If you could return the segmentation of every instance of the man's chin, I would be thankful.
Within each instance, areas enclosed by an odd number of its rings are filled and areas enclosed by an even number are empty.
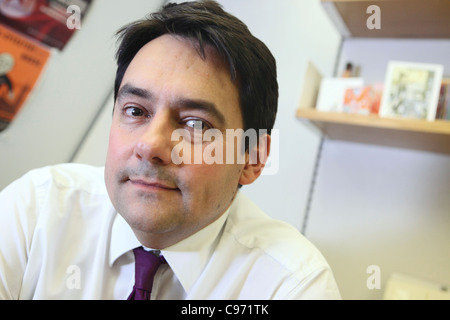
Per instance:
[[[161,209],[157,209],[153,208],[151,209],[129,210],[125,211],[126,213],[121,213],[122,216],[131,227],[134,230],[145,233],[158,234],[164,234],[172,232],[178,228],[182,223],[183,220],[179,213],[181,211],[173,212],[172,210],[168,211]]]

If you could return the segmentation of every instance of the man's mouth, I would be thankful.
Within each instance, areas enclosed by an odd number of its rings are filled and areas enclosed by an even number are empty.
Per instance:
[[[129,178],[128,181],[133,185],[137,187],[146,189],[150,190],[161,191],[180,191],[177,187],[173,185],[163,181],[153,180],[148,180],[140,178]]]

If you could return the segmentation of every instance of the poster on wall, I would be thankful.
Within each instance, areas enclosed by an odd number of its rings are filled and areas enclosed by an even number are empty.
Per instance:
[[[4,130],[14,118],[26,100],[36,83],[51,53],[48,50],[27,39],[20,34],[12,30],[0,25],[0,131]]]
[[[62,50],[76,30],[78,29],[82,19],[85,15],[92,1],[90,0],[0,0],[0,23],[8,26],[48,46]],[[78,24],[73,21],[74,18],[78,20]]]

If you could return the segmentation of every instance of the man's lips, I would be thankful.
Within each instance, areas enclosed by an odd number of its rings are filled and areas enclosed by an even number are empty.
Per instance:
[[[159,181],[149,181],[144,179],[136,178],[129,178],[128,181],[132,184],[139,187],[144,188],[158,190],[179,191],[178,187],[174,187],[167,183]]]

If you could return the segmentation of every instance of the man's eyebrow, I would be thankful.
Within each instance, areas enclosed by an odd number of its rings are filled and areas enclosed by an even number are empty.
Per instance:
[[[199,99],[193,99],[181,98],[176,101],[175,105],[182,108],[198,110],[209,114],[215,118],[219,123],[221,125],[225,125],[226,121],[224,116],[218,109],[214,103],[207,101]]]
[[[117,99],[119,99],[125,96],[136,96],[147,100],[151,100],[153,99],[153,95],[150,91],[137,87],[134,86],[130,84],[125,84],[124,86],[120,88],[119,93],[118,91]]]

